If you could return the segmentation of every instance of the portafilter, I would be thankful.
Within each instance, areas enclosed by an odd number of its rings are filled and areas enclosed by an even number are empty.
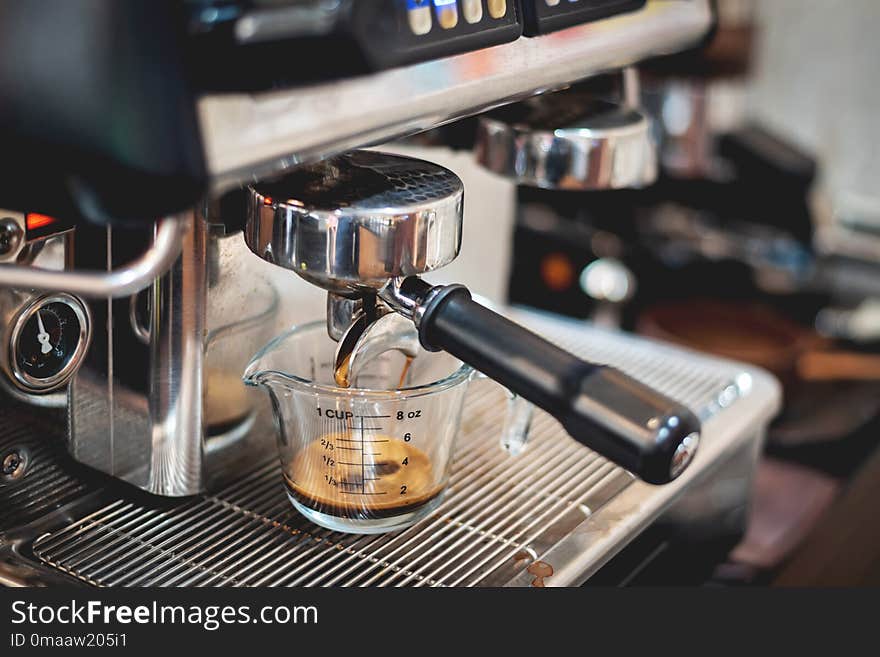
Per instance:
[[[328,291],[328,332],[341,343],[362,338],[390,323],[380,319],[393,312],[411,321],[422,347],[430,351],[445,350],[556,417],[572,437],[651,483],[666,483],[679,475],[693,459],[700,437],[700,422],[689,409],[616,369],[580,359],[504,317],[475,302],[464,285],[431,285],[417,276],[451,262],[460,253],[464,185],[453,172],[430,162],[372,151],[357,151],[297,167],[282,178],[250,186],[246,241],[254,253]],[[401,339],[399,322],[393,322],[396,339]]]

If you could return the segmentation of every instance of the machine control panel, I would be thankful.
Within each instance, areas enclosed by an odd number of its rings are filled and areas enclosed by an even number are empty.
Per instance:
[[[369,0],[299,0],[190,0],[188,29],[191,35],[189,56],[198,85],[207,90],[256,90],[361,74],[449,56],[514,41],[524,35],[534,36],[641,8],[648,0]]]
[[[570,26],[604,18],[614,15],[639,9],[645,5],[647,0],[522,0],[522,9],[525,35],[532,36],[553,32]]]
[[[515,40],[523,34],[518,2],[514,0],[385,0],[328,2],[324,0],[232,2],[207,0],[191,2],[189,29],[193,37],[190,52],[196,79],[206,89],[242,88],[259,89],[370,72],[471,51]]]

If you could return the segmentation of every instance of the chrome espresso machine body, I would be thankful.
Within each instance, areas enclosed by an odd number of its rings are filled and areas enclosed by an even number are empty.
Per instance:
[[[697,45],[712,25],[708,0],[598,1],[554,5],[537,0],[439,3],[133,2],[114,15],[108,0],[87,12],[73,1],[49,20],[28,0],[0,10],[0,31],[17,45],[11,25],[38,24],[39,36],[87,46],[77,90],[59,85],[36,111],[28,102],[48,64],[62,71],[74,62],[48,61],[24,44],[19,69],[0,64],[0,78],[10,99],[0,124],[23,163],[0,187],[0,201],[15,221],[0,226],[0,308],[4,314],[4,420],[15,427],[1,438],[0,583],[18,585],[76,581],[99,585],[415,583],[439,585],[536,584],[534,563],[552,564],[546,584],[563,585],[586,581],[651,526],[689,537],[734,537],[742,530],[752,465],[779,396],[774,380],[755,369],[528,313],[488,310],[459,285],[432,286],[418,277],[453,261],[461,248],[463,187],[455,173],[430,163],[374,151],[353,151],[556,89],[600,73],[622,71],[619,103],[576,97],[574,115],[532,104],[497,111],[481,122],[477,161],[521,184],[576,190],[644,186],[657,174],[646,120],[635,106],[633,62]],[[504,393],[489,381],[469,398],[448,498],[429,519],[395,536],[338,535],[308,524],[289,507],[277,477],[269,404],[242,385],[241,374],[250,356],[286,326],[315,318],[285,315],[283,299],[300,278],[327,291],[327,329],[340,346],[337,357],[353,357],[390,324],[429,350],[447,350],[537,405],[530,444],[523,456],[491,453],[484,436]],[[128,142],[120,143],[106,128],[107,117],[120,115]],[[33,404],[58,406],[58,415],[36,418]],[[332,564],[313,566],[323,548],[333,549]],[[48,147],[57,155],[48,166],[36,155]],[[305,55],[310,70],[288,64]],[[52,265],[41,263],[39,253],[56,254]],[[89,91],[90,104],[68,105]],[[146,499],[119,480],[155,495]],[[144,83],[114,89],[121,79]]]

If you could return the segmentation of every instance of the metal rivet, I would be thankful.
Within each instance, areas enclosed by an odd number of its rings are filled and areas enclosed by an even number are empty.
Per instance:
[[[18,450],[13,450],[5,454],[0,465],[0,475],[4,479],[14,480],[24,476],[28,461],[26,453]]]
[[[11,217],[0,218],[0,256],[6,255],[16,250],[20,244],[23,237],[23,231],[20,225]]]

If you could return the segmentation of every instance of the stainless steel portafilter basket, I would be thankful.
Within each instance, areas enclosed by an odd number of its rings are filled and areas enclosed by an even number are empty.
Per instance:
[[[556,190],[578,191],[638,188],[654,183],[657,177],[657,156],[649,119],[639,110],[624,105],[597,99],[584,93],[565,91],[539,96],[489,113],[479,118],[475,150],[477,161],[486,168],[513,180],[520,185]]]
[[[281,179],[252,187],[249,196],[249,216],[245,240],[254,252],[270,262],[295,272],[307,281],[343,297],[356,297],[366,293],[376,293],[394,278],[420,274],[437,269],[451,262],[460,252],[463,205],[463,184],[449,169],[421,160],[369,151],[356,151],[312,164],[297,167]]]

